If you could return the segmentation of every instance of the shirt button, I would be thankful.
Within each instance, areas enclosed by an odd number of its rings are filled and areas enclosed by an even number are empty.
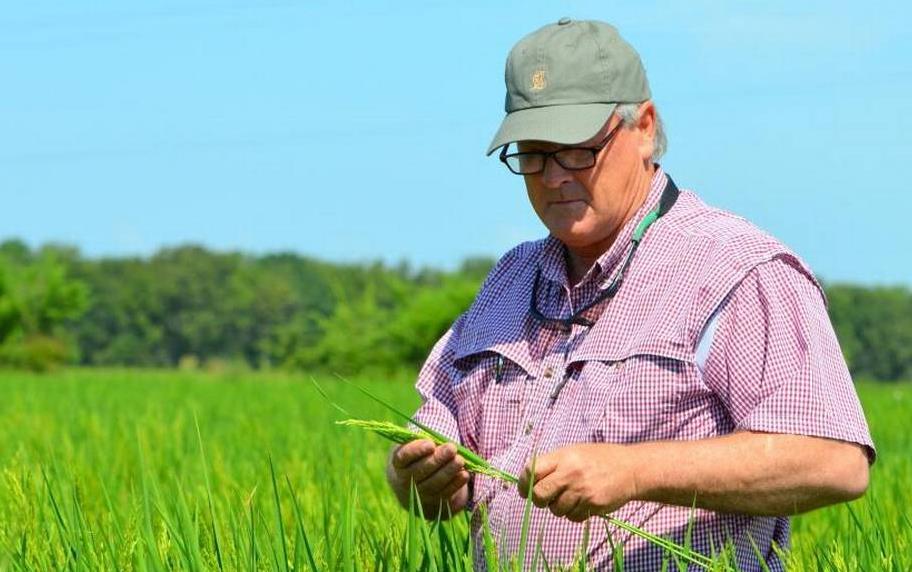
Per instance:
[[[552,377],[553,375],[553,367],[549,366],[545,369],[544,373],[544,377],[548,379]]]
[[[533,428],[533,424],[530,422],[528,422],[525,427],[524,430],[525,435],[529,435],[532,432]]]

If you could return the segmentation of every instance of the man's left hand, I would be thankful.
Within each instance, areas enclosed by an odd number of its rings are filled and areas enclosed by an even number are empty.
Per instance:
[[[521,474],[518,486],[519,494],[526,498],[529,492],[529,483],[533,480],[532,501],[537,507],[547,508],[556,516],[565,517],[574,522],[583,522],[591,516],[609,514],[637,497],[637,488],[632,457],[623,445],[605,444],[574,444],[537,457],[534,464],[534,480],[532,473],[532,461],[528,463]]]

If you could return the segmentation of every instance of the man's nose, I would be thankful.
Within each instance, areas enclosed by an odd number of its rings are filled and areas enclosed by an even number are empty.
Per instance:
[[[552,155],[545,159],[545,163],[542,175],[542,181],[547,188],[556,189],[560,188],[562,184],[572,180],[572,175],[569,170],[562,167]]]

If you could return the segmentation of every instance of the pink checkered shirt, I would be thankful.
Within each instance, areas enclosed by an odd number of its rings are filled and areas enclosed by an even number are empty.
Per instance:
[[[586,313],[595,326],[574,325],[570,331],[539,324],[528,311],[534,276],[541,269],[538,307],[546,316],[565,317],[608,285],[627,252],[635,225],[658,204],[667,176],[658,168],[647,199],[610,248],[575,287],[569,286],[561,243],[552,237],[519,245],[504,256],[492,270],[472,306],[436,345],[421,372],[416,386],[424,401],[416,417],[479,453],[500,468],[517,475],[533,454],[583,442],[632,443],[657,440],[697,440],[730,433],[737,429],[827,437],[866,445],[873,460],[873,442],[827,313],[822,289],[806,266],[784,246],[743,219],[703,204],[695,194],[683,189],[675,206],[648,230],[617,296]],[[682,543],[689,521],[693,521],[691,546],[709,555],[731,541],[743,570],[761,570],[750,540],[755,542],[773,571],[783,567],[772,546],[788,546],[789,519],[730,514],[636,501],[623,506],[613,516]],[[486,504],[491,528],[504,556],[517,553],[524,503],[514,488],[477,475],[472,481],[470,507]],[[658,570],[664,557],[661,550],[593,518],[589,521],[588,560],[596,569],[611,569],[612,543],[623,546],[625,570]],[[582,551],[585,524],[576,524],[535,508],[529,533],[533,543],[541,539],[543,552],[550,565],[571,563]],[[482,559],[480,510],[472,518],[477,562]],[[549,396],[563,383],[556,400]]]

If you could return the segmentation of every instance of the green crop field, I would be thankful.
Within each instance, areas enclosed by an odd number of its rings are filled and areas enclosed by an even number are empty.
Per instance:
[[[67,370],[45,376],[0,371],[0,570],[455,570],[466,569],[467,522],[461,517],[445,524],[426,523],[400,509],[387,490],[383,470],[388,444],[378,437],[332,424],[341,416],[316,394],[307,377],[275,374],[214,374],[125,370]],[[863,384],[859,389],[880,451],[869,493],[863,500],[794,518],[792,570],[912,570],[912,494],[912,385]],[[324,384],[333,399],[365,418],[391,419],[390,415],[349,387],[326,379]],[[409,378],[382,381],[357,381],[409,412],[418,404]]]

